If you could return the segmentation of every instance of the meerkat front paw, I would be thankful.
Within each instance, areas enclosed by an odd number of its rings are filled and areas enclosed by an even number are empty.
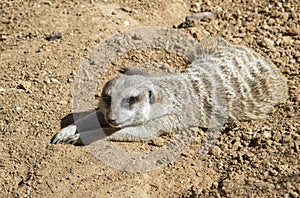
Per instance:
[[[79,133],[76,133],[76,129],[77,129],[76,125],[70,125],[64,128],[52,138],[51,143],[54,144],[62,143],[75,144],[82,144]]]
[[[130,127],[124,128],[107,137],[106,136],[106,140],[115,141],[136,142],[148,141],[150,140],[157,135],[156,130],[150,129],[147,130],[144,126],[138,126],[136,127]]]

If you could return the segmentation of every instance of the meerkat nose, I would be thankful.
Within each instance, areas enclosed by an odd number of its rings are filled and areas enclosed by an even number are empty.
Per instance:
[[[112,124],[115,125],[116,123],[116,119],[114,118],[108,118],[108,120],[107,121]]]

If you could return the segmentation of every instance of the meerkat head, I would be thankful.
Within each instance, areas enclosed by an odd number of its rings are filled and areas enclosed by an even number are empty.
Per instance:
[[[115,128],[121,128],[129,126],[140,125],[152,119],[153,113],[153,106],[157,101],[158,97],[158,93],[154,89],[154,85],[147,77],[140,75],[124,75],[115,78],[107,82],[103,89],[100,104],[100,111],[105,115],[105,119],[109,125]]]

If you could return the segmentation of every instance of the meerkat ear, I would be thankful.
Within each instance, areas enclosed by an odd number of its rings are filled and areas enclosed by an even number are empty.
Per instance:
[[[146,76],[150,76],[150,74],[146,71],[145,70],[132,67],[121,67],[119,70],[120,73],[126,75],[137,75]]]
[[[158,92],[154,92],[150,90],[148,93],[149,95],[149,102],[151,105],[156,103],[160,103],[161,100],[160,95]]]
[[[155,103],[155,99],[154,95],[152,91],[149,91],[149,102],[151,105]]]

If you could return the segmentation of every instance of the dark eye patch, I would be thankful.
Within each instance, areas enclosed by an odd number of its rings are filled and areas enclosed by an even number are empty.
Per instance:
[[[106,105],[107,103],[108,107],[111,103],[111,97],[105,94],[105,95],[102,96],[102,99]]]
[[[127,101],[129,105],[130,106],[137,102],[139,99],[138,95],[137,97],[132,97],[134,96],[127,98]]]
[[[121,103],[121,107],[122,106],[125,108],[130,108],[136,103],[140,101],[142,96],[138,95],[140,96],[132,96],[128,98],[123,99]]]

